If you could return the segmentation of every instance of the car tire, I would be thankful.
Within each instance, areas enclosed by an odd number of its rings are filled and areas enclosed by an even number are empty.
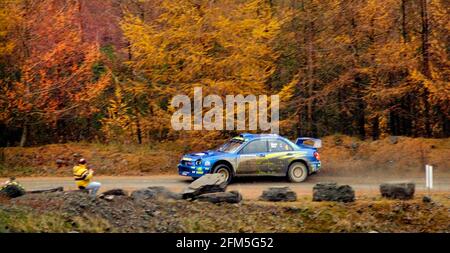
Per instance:
[[[289,166],[288,172],[287,174],[289,181],[296,183],[298,183],[302,182],[306,180],[308,176],[308,170],[305,164],[301,162],[295,162]]]
[[[232,170],[228,165],[224,164],[220,164],[216,166],[215,166],[213,170],[212,169],[213,173],[225,174],[226,178],[226,180],[227,184],[231,183],[233,176]]]

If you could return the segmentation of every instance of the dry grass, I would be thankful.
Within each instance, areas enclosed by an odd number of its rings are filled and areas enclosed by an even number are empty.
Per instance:
[[[33,209],[14,208],[4,209],[0,207],[0,233],[10,232],[15,233],[38,233],[42,232],[49,233],[64,233],[76,231],[77,232],[91,233],[108,232],[112,232],[114,231],[106,220],[95,217],[74,217],[68,218],[61,214],[57,213],[39,213],[31,211]]]
[[[163,174],[172,172],[176,165],[182,152],[175,150],[168,151],[154,146],[122,145],[111,145],[80,143],[69,143],[67,144],[55,144],[29,148],[8,148],[4,149],[5,160],[0,165],[0,176],[71,176],[71,169],[75,164],[79,157],[83,157],[87,159],[91,167],[95,170],[98,175],[134,175],[157,174]],[[58,159],[64,161],[67,165],[58,167],[56,163]]]
[[[435,168],[435,175],[444,174],[450,172],[450,143],[450,139],[430,139],[418,138],[398,137],[398,142],[395,144],[391,143],[389,138],[373,141],[361,141],[356,138],[352,138],[347,136],[331,136],[323,139],[324,148],[320,151],[323,162],[323,172],[332,175],[353,175],[357,174],[361,176],[367,175],[386,174],[397,176],[408,174],[411,175],[423,173],[425,164],[433,164]]]

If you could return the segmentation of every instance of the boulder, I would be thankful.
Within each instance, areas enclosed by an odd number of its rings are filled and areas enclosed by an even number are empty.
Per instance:
[[[57,188],[53,188],[38,190],[28,191],[25,193],[30,194],[35,194],[46,193],[59,192],[63,192],[64,190],[64,188],[62,187],[55,187]]]
[[[324,201],[347,202],[353,202],[355,199],[355,193],[351,186],[347,185],[339,185],[336,183],[317,183],[313,188],[313,201]]]
[[[260,196],[260,200],[267,201],[272,201],[276,202],[281,201],[296,201],[297,199],[297,194],[288,187],[272,187],[262,192],[264,193]]]
[[[389,139],[390,143],[393,144],[397,144],[398,142],[398,136],[390,136]]]
[[[242,196],[239,192],[235,191],[232,191],[228,192],[220,192],[203,194],[196,197],[195,199],[199,201],[204,201],[214,203],[223,203],[221,202],[230,203],[238,203],[242,201]]]
[[[172,192],[168,190],[164,187],[158,186],[154,187],[150,187],[143,189],[137,190],[131,193],[131,198],[134,200],[142,200],[161,199],[180,199],[181,195]]]
[[[58,168],[60,168],[64,166],[68,166],[68,162],[63,159],[57,159],[55,162]]]
[[[113,201],[116,196],[114,195],[104,195],[106,196],[101,196],[99,197],[107,201]]]
[[[432,201],[431,197],[429,196],[424,196],[422,200],[424,203],[431,203]]]
[[[18,184],[14,183],[10,183],[12,184],[8,184],[0,188],[0,195],[4,196],[8,198],[16,198],[22,196],[26,194],[26,192],[24,188]]]
[[[415,189],[415,184],[411,182],[391,182],[387,183],[384,183],[380,185],[380,190],[382,197],[388,198],[391,199],[399,199],[403,200],[412,199],[414,195]]]
[[[99,197],[100,198],[104,199],[108,199],[112,200],[114,198],[111,196],[127,196],[128,194],[125,190],[121,189],[111,189],[113,190],[109,190],[102,193]]]
[[[227,183],[224,175],[220,174],[206,174],[193,182],[183,191],[182,195],[184,199],[194,198],[197,196],[208,193],[225,192],[227,185]]]

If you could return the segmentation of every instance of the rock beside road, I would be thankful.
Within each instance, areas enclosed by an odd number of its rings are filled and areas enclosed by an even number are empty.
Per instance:
[[[155,187],[150,187],[143,189],[137,190],[131,193],[131,198],[134,200],[140,200],[161,199],[181,199],[181,195],[170,191],[164,187],[157,186]]]
[[[229,203],[240,203],[242,200],[242,196],[239,192],[235,191],[232,191],[228,192],[220,192],[203,194],[196,197],[195,199],[199,201],[211,202],[212,203],[224,203],[222,202]]]
[[[398,136],[390,136],[389,139],[390,143],[393,144],[397,144],[398,142]]]
[[[431,197],[427,196],[425,196],[422,198],[422,202],[425,203],[431,203],[432,201]]]
[[[30,194],[37,194],[46,193],[59,192],[63,192],[64,190],[64,188],[62,187],[57,187],[55,188],[46,189],[38,190],[28,191],[25,193]]]
[[[324,201],[347,202],[354,202],[355,198],[355,193],[351,186],[347,185],[337,185],[337,183],[317,183],[313,188],[313,201]]]
[[[128,196],[128,194],[125,190],[121,189],[114,189],[106,191],[99,195],[99,198],[103,199],[110,200],[114,199],[115,196]]]
[[[210,232],[249,233],[288,232],[303,233],[318,231],[327,232],[360,232],[370,231],[403,233],[408,232],[414,233],[449,232],[448,207],[447,193],[437,197],[437,204],[422,203],[421,198],[408,201],[382,201],[370,198],[357,204],[345,205],[334,205],[331,209],[329,204],[305,201],[298,205],[291,205],[286,202],[282,205],[265,205],[255,201],[247,201],[236,204],[223,203],[219,204],[197,201],[173,201],[154,199],[146,201],[136,201],[128,196],[114,196],[113,200],[92,199],[89,195],[80,192],[73,191],[38,194],[29,194],[9,200],[2,200],[0,207],[0,214],[11,232],[57,233],[74,231],[85,233],[97,232],[142,233],[206,233]],[[353,221],[335,222],[338,217],[351,217]],[[54,223],[48,224],[48,217],[56,218]]]
[[[399,199],[404,200],[411,199],[414,197],[415,189],[415,184],[411,182],[392,182],[388,183],[384,183],[380,185],[380,192],[382,196],[383,197],[391,199]]]
[[[272,187],[262,192],[264,193],[260,196],[260,200],[267,201],[279,202],[280,201],[296,201],[297,199],[297,194],[288,187]]]
[[[69,164],[67,160],[63,159],[57,159],[55,162],[58,168],[60,168],[64,166],[68,166]]]
[[[206,174],[193,182],[183,191],[182,195],[184,199],[195,198],[200,195],[206,194],[208,193],[225,192],[227,185],[227,183],[224,175],[220,174]]]
[[[26,192],[24,188],[17,184],[10,184],[1,188],[0,192],[0,196],[3,196],[9,198],[16,198],[22,196],[26,194]]]

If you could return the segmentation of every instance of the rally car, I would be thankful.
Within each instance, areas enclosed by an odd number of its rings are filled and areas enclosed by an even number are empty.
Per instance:
[[[310,138],[300,138],[294,143],[287,139],[275,134],[242,134],[230,140],[217,149],[208,151],[184,155],[178,165],[179,174],[183,176],[188,176],[195,179],[209,173],[218,173],[223,174],[229,183],[235,176],[251,176],[260,175],[285,176],[292,182],[304,182],[308,176],[319,171],[321,167],[320,156],[317,149],[321,147],[321,140]]]

